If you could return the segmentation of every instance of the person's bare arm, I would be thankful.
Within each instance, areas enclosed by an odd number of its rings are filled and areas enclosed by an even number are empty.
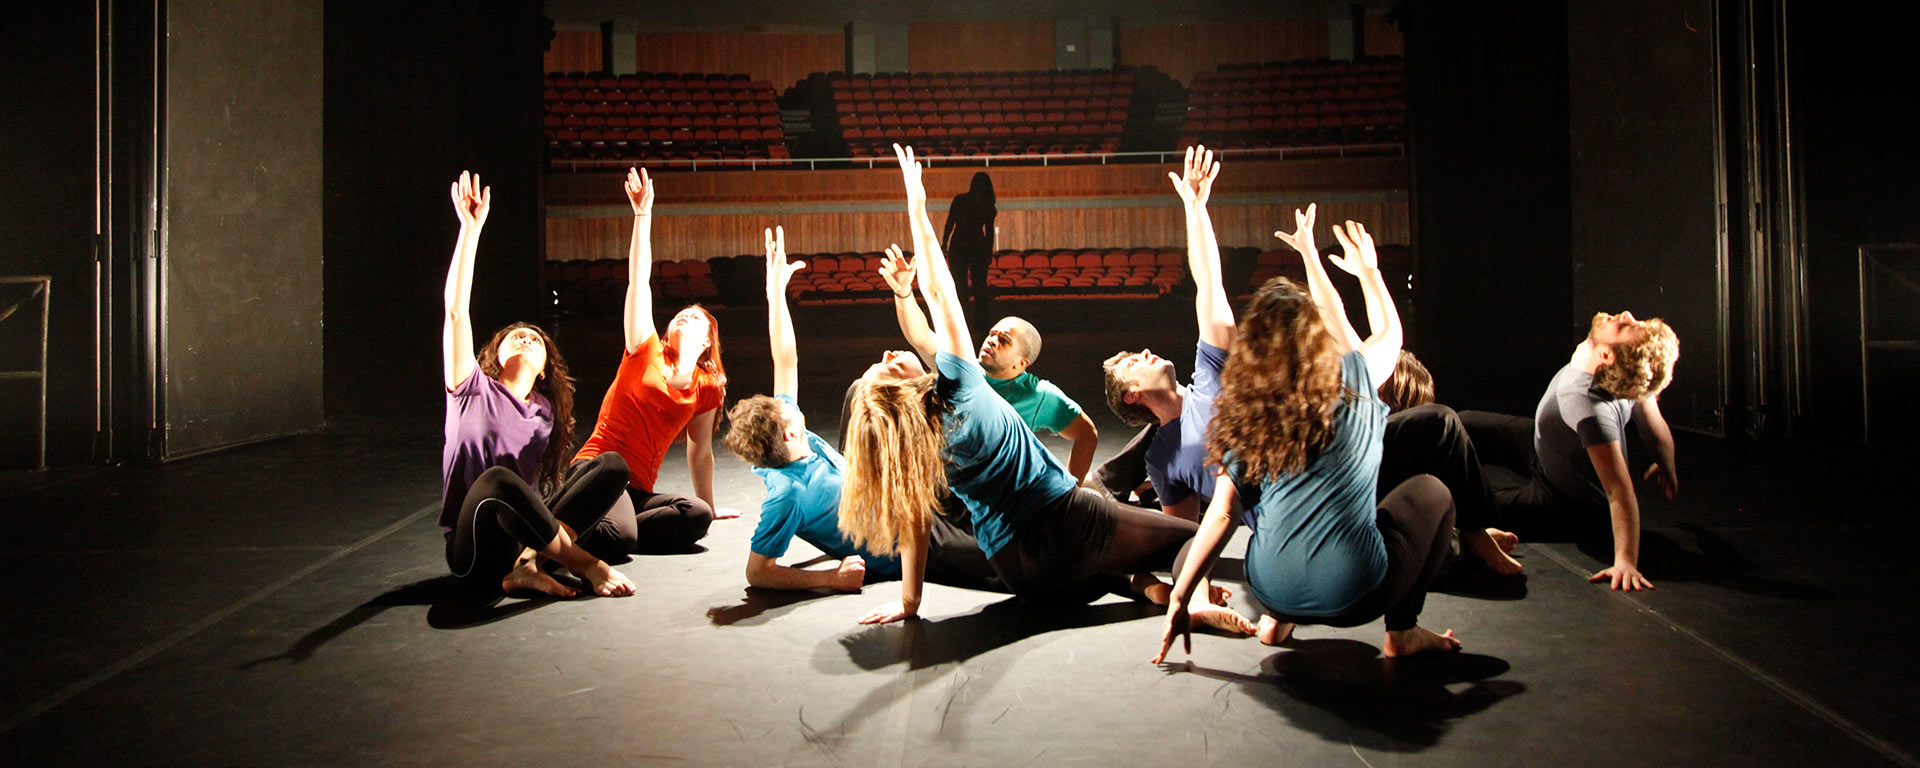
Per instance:
[[[1614,562],[1610,567],[1592,575],[1589,582],[1607,582],[1616,590],[1634,591],[1653,588],[1653,584],[1638,570],[1641,532],[1639,507],[1620,441],[1610,441],[1603,444],[1588,446],[1587,450],[1608,500],[1614,544]]]
[[[1403,344],[1403,332],[1396,309],[1378,265],[1377,253],[1371,236],[1361,224],[1348,220],[1343,228],[1337,225],[1333,230],[1343,249],[1346,257],[1333,259],[1335,265],[1358,277],[1369,308],[1369,315],[1372,326],[1370,336],[1358,346],[1366,360],[1373,381],[1384,384],[1391,378]]]
[[[899,602],[876,609],[859,620],[861,624],[889,623],[918,616],[918,610],[921,604],[928,547],[929,532],[925,526],[913,532],[913,541],[903,541],[899,552],[901,569],[901,598]]]
[[[1202,145],[1187,149],[1183,174],[1168,173],[1183,204],[1187,230],[1188,268],[1196,286],[1195,310],[1200,339],[1210,345],[1222,349],[1230,348],[1235,328],[1234,320],[1222,280],[1218,245],[1206,206],[1212,186],[1221,166]]]
[[[1643,479],[1651,480],[1657,483],[1665,497],[1670,500],[1676,498],[1679,487],[1676,460],[1676,449],[1671,429],[1660,410],[1655,397],[1648,397],[1636,402],[1634,421],[1644,443],[1653,455],[1654,462],[1643,475]]]
[[[768,316],[770,345],[773,365],[773,391],[775,396],[785,395],[798,400],[797,350],[791,317],[785,292],[791,276],[806,266],[805,262],[787,263],[783,227],[765,230],[766,255],[766,289],[769,312]]]
[[[1310,204],[1305,212],[1295,211],[1296,231],[1291,234],[1275,231],[1275,237],[1288,244],[1302,257],[1308,291],[1326,327],[1337,343],[1336,349],[1342,353],[1358,347],[1362,340],[1347,319],[1343,302],[1322,265],[1315,241],[1314,226],[1317,213],[1317,204]]]
[[[1161,648],[1151,663],[1162,663],[1177,637],[1184,639],[1184,650],[1191,656],[1191,624],[1189,602],[1199,584],[1208,577],[1231,533],[1231,516],[1238,501],[1237,490],[1224,472],[1216,475],[1216,492],[1207,513],[1194,538],[1183,568],[1177,577],[1170,596]]]
[[[966,359],[973,354],[973,346],[966,323],[963,306],[959,300],[945,256],[940,247],[926,210],[927,197],[922,177],[922,168],[915,158],[913,149],[895,144],[894,148],[901,167],[908,200],[908,210],[915,248],[916,279],[932,320],[936,351],[943,351]]]
[[[650,242],[655,188],[645,171],[630,168],[624,187],[634,212],[634,222],[630,241],[628,270],[629,278],[623,313],[623,327],[626,353],[630,354],[636,351],[644,340],[656,333],[652,312],[652,298],[650,282],[652,256]]]
[[[913,294],[915,282],[915,266],[912,258],[905,256],[896,245],[892,245],[885,252],[880,274],[892,293],[897,323],[912,349],[924,360],[932,360],[936,352],[933,333],[926,318]]]
[[[1097,450],[1098,440],[1098,429],[1085,413],[1081,413],[1076,420],[1058,433],[1062,437],[1072,441],[1072,446],[1067,467],[1070,474],[1078,481],[1084,481],[1092,465],[1093,457]]]
[[[739,510],[719,507],[714,501],[713,480],[714,457],[712,448],[713,437],[719,409],[715,408],[695,415],[690,421],[685,431],[687,459],[691,480],[696,496],[712,509],[717,520],[740,516]]]
[[[459,180],[451,185],[451,195],[460,227],[444,291],[443,342],[443,382],[449,393],[458,388],[473,374],[477,365],[470,314],[471,285],[478,239],[490,209],[490,188],[482,186],[478,175],[463,171]]]
[[[843,592],[858,592],[863,585],[865,572],[864,561],[857,555],[848,556],[832,569],[812,570],[779,565],[775,559],[750,552],[745,574],[749,585],[758,588],[788,590],[811,589],[831,589]]]

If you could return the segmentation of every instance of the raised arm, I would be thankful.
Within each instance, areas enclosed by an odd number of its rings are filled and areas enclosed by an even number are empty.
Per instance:
[[[1216,348],[1230,348],[1235,328],[1234,320],[1221,277],[1219,250],[1212,223],[1206,208],[1211,186],[1219,171],[1219,163],[1213,159],[1212,153],[1201,146],[1187,148],[1184,175],[1168,174],[1184,204],[1188,249],[1188,267],[1197,287],[1195,308],[1200,339]]]
[[[895,144],[894,148],[901,167],[908,200],[908,210],[915,248],[916,278],[922,294],[927,302],[935,337],[935,349],[966,359],[973,354],[973,346],[948,265],[926,210],[927,196],[922,177],[922,167],[915,159],[913,149]]]
[[[625,191],[634,211],[634,221],[629,252],[629,283],[625,298],[624,327],[626,353],[630,354],[637,350],[643,341],[656,333],[652,312],[652,298],[650,282],[652,256],[650,242],[655,188],[645,171],[630,168],[625,184]]]
[[[1649,396],[1636,402],[1633,420],[1645,445],[1652,454],[1654,462],[1644,473],[1643,478],[1655,481],[1669,501],[1677,496],[1679,484],[1677,476],[1676,451],[1671,429],[1660,411],[1656,397]]]
[[[1305,213],[1295,210],[1296,231],[1291,234],[1275,231],[1275,236],[1295,249],[1302,257],[1309,294],[1319,311],[1323,321],[1343,352],[1358,347],[1362,340],[1346,318],[1344,303],[1326,273],[1315,244],[1313,229],[1318,207],[1311,203]]]
[[[934,338],[926,317],[913,295],[916,276],[913,259],[904,255],[895,243],[886,250],[879,273],[892,292],[896,319],[903,334],[916,354],[926,361],[932,361],[936,353]]]
[[[775,396],[784,395],[798,400],[797,347],[785,291],[791,276],[806,266],[805,262],[788,263],[786,259],[783,226],[765,230],[766,262],[766,288],[768,307],[768,327],[773,366],[773,391]]]
[[[473,374],[477,363],[469,308],[474,263],[478,240],[490,208],[490,188],[482,186],[478,175],[463,171],[459,180],[451,185],[451,195],[460,227],[444,291],[443,346],[443,384],[449,392],[458,388]]]
[[[1335,264],[1359,279],[1370,319],[1371,335],[1358,346],[1365,357],[1374,381],[1384,383],[1390,379],[1403,345],[1403,333],[1397,312],[1378,264],[1377,254],[1373,240],[1362,224],[1347,220],[1343,228],[1337,225],[1333,230],[1346,256],[1332,258]]]

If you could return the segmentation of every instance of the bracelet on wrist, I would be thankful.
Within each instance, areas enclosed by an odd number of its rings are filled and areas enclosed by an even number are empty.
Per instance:
[[[906,293],[895,293],[894,296],[897,299],[910,299],[912,295],[910,291]]]

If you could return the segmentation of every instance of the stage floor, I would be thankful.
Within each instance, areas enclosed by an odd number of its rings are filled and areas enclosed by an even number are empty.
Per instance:
[[[636,764],[999,765],[1421,764],[1434,765],[1913,765],[1920,750],[1920,676],[1910,658],[1917,584],[1909,480],[1915,452],[1680,436],[1681,499],[1647,499],[1644,568],[1659,589],[1627,596],[1584,581],[1607,554],[1605,543],[1522,543],[1523,578],[1459,577],[1428,601],[1422,625],[1459,632],[1460,655],[1385,661],[1379,623],[1346,631],[1304,626],[1284,648],[1207,634],[1167,666],[1149,665],[1162,627],[1158,609],[1111,597],[1086,608],[1040,610],[996,594],[929,585],[920,622],[861,628],[854,619],[898,595],[890,581],[851,596],[748,590],[742,572],[762,486],[741,461],[717,449],[717,501],[748,514],[715,524],[701,554],[639,557],[619,568],[642,587],[633,599],[470,601],[452,587],[436,526],[440,412],[429,388],[392,414],[338,416],[326,430],[172,463],[0,476],[0,510],[9,574],[0,609],[0,751],[8,765],[623,765]],[[1188,369],[1192,309],[1144,302],[1119,331],[1056,301],[1020,307],[1048,336],[1038,373],[1057,380],[1096,417],[1106,458],[1130,435],[1100,402],[1096,364],[1131,333]],[[801,309],[803,405],[815,430],[833,441],[841,388],[891,338],[865,308],[811,322]],[[767,390],[765,343],[759,314],[724,312],[732,398]],[[613,362],[605,333],[562,322],[561,339],[582,380],[579,414],[586,430]],[[663,490],[690,490],[678,448],[662,470]],[[1235,587],[1243,531],[1219,571]]]

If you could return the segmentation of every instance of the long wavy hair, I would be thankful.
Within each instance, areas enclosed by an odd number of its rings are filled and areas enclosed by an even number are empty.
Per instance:
[[[1300,470],[1332,441],[1333,419],[1343,401],[1357,396],[1343,387],[1336,343],[1307,292],[1285,277],[1271,279],[1258,290],[1241,316],[1233,346],[1221,374],[1221,389],[1214,402],[1216,412],[1208,433],[1209,464],[1220,466],[1228,453],[1243,467],[1242,477],[1260,482]]]
[[[843,482],[838,528],[857,546],[873,552],[897,552],[916,543],[940,507],[941,499],[947,493],[941,406],[933,396],[935,377],[930,374],[910,379],[887,381],[868,380],[857,383],[850,403],[845,454],[847,469]]]
[[[574,444],[573,394],[574,382],[569,376],[567,363],[550,335],[536,325],[524,322],[517,322],[499,329],[478,352],[478,365],[483,374],[498,380],[503,372],[498,356],[498,348],[507,335],[520,328],[531,329],[539,335],[546,352],[546,366],[533,388],[547,398],[553,411],[553,425],[535,484],[542,493],[550,492],[558,486],[563,468],[573,452]]]
[[[727,382],[721,351],[721,340],[717,320],[710,311],[700,304],[694,302],[681,310],[690,309],[698,310],[705,318],[708,324],[708,346],[696,360],[696,368],[705,372],[716,385],[724,389]],[[664,335],[661,338],[663,358],[671,364],[678,359],[677,351]]]

